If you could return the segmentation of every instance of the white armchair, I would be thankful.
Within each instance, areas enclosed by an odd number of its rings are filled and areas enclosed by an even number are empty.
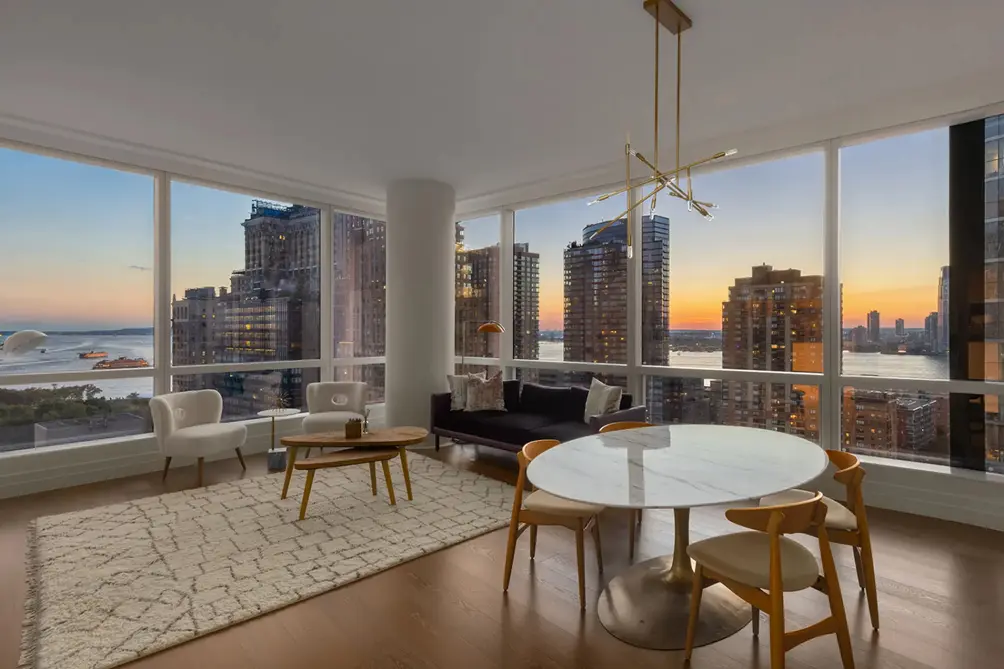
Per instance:
[[[247,470],[240,448],[245,443],[247,432],[245,425],[220,422],[223,408],[222,397],[215,389],[173,393],[154,397],[149,402],[155,433],[161,453],[165,456],[163,479],[167,476],[172,457],[196,457],[198,464],[198,486],[203,486],[203,464],[206,456],[233,449],[239,458],[242,468]]]
[[[364,416],[367,384],[363,382],[318,382],[307,385],[307,399],[308,415],[304,417],[302,424],[305,433],[317,433],[338,431],[342,430],[349,419],[356,418],[361,420]]]

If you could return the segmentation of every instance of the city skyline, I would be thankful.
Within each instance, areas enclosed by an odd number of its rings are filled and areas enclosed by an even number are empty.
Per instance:
[[[0,195],[32,225],[4,226],[17,252],[0,252],[0,285],[18,288],[4,291],[0,300],[0,329],[38,328],[56,330],[150,327],[153,313],[153,178],[4,149],[0,151]],[[923,328],[925,318],[935,310],[940,267],[947,264],[947,129],[939,129],[849,147],[841,151],[841,240],[844,328],[862,324],[872,309],[904,320],[907,328]],[[823,198],[823,158],[819,151],[699,176],[694,183],[721,207],[709,224],[669,196],[660,198],[655,212],[671,219],[670,330],[720,330],[722,305],[728,298],[728,287],[752,267],[767,263],[778,269],[797,268],[807,274],[822,274]],[[172,182],[172,293],[179,296],[188,287],[228,286],[231,270],[244,262],[239,223],[244,220],[253,197],[180,182]],[[540,330],[562,329],[562,255],[569,242],[580,238],[583,227],[623,212],[624,197],[588,207],[586,197],[516,211],[515,239],[540,255]],[[498,217],[464,222],[469,248],[498,244]],[[909,261],[890,266],[888,253],[891,243]],[[37,258],[46,259],[40,276]]]

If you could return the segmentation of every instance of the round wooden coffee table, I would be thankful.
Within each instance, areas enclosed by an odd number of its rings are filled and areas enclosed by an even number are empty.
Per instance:
[[[374,430],[355,438],[346,438],[344,432],[334,432],[298,435],[281,438],[280,443],[286,447],[288,452],[286,473],[281,498],[286,499],[298,448],[354,448],[358,449],[377,448],[397,448],[401,462],[408,500],[412,500],[412,491],[407,463],[406,446],[423,442],[428,436],[428,429],[407,426]]]

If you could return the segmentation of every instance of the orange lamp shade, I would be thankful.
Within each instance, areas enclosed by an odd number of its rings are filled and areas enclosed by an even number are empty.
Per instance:
[[[478,333],[494,333],[499,334],[505,332],[505,328],[497,321],[489,321],[479,326],[477,330]]]

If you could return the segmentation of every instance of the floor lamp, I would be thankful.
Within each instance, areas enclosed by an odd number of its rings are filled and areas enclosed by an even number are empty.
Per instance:
[[[504,326],[496,320],[490,320],[480,325],[477,329],[477,333],[482,334],[500,334],[505,332]],[[461,371],[463,370],[466,351],[466,329],[467,322],[463,322],[462,341]]]

